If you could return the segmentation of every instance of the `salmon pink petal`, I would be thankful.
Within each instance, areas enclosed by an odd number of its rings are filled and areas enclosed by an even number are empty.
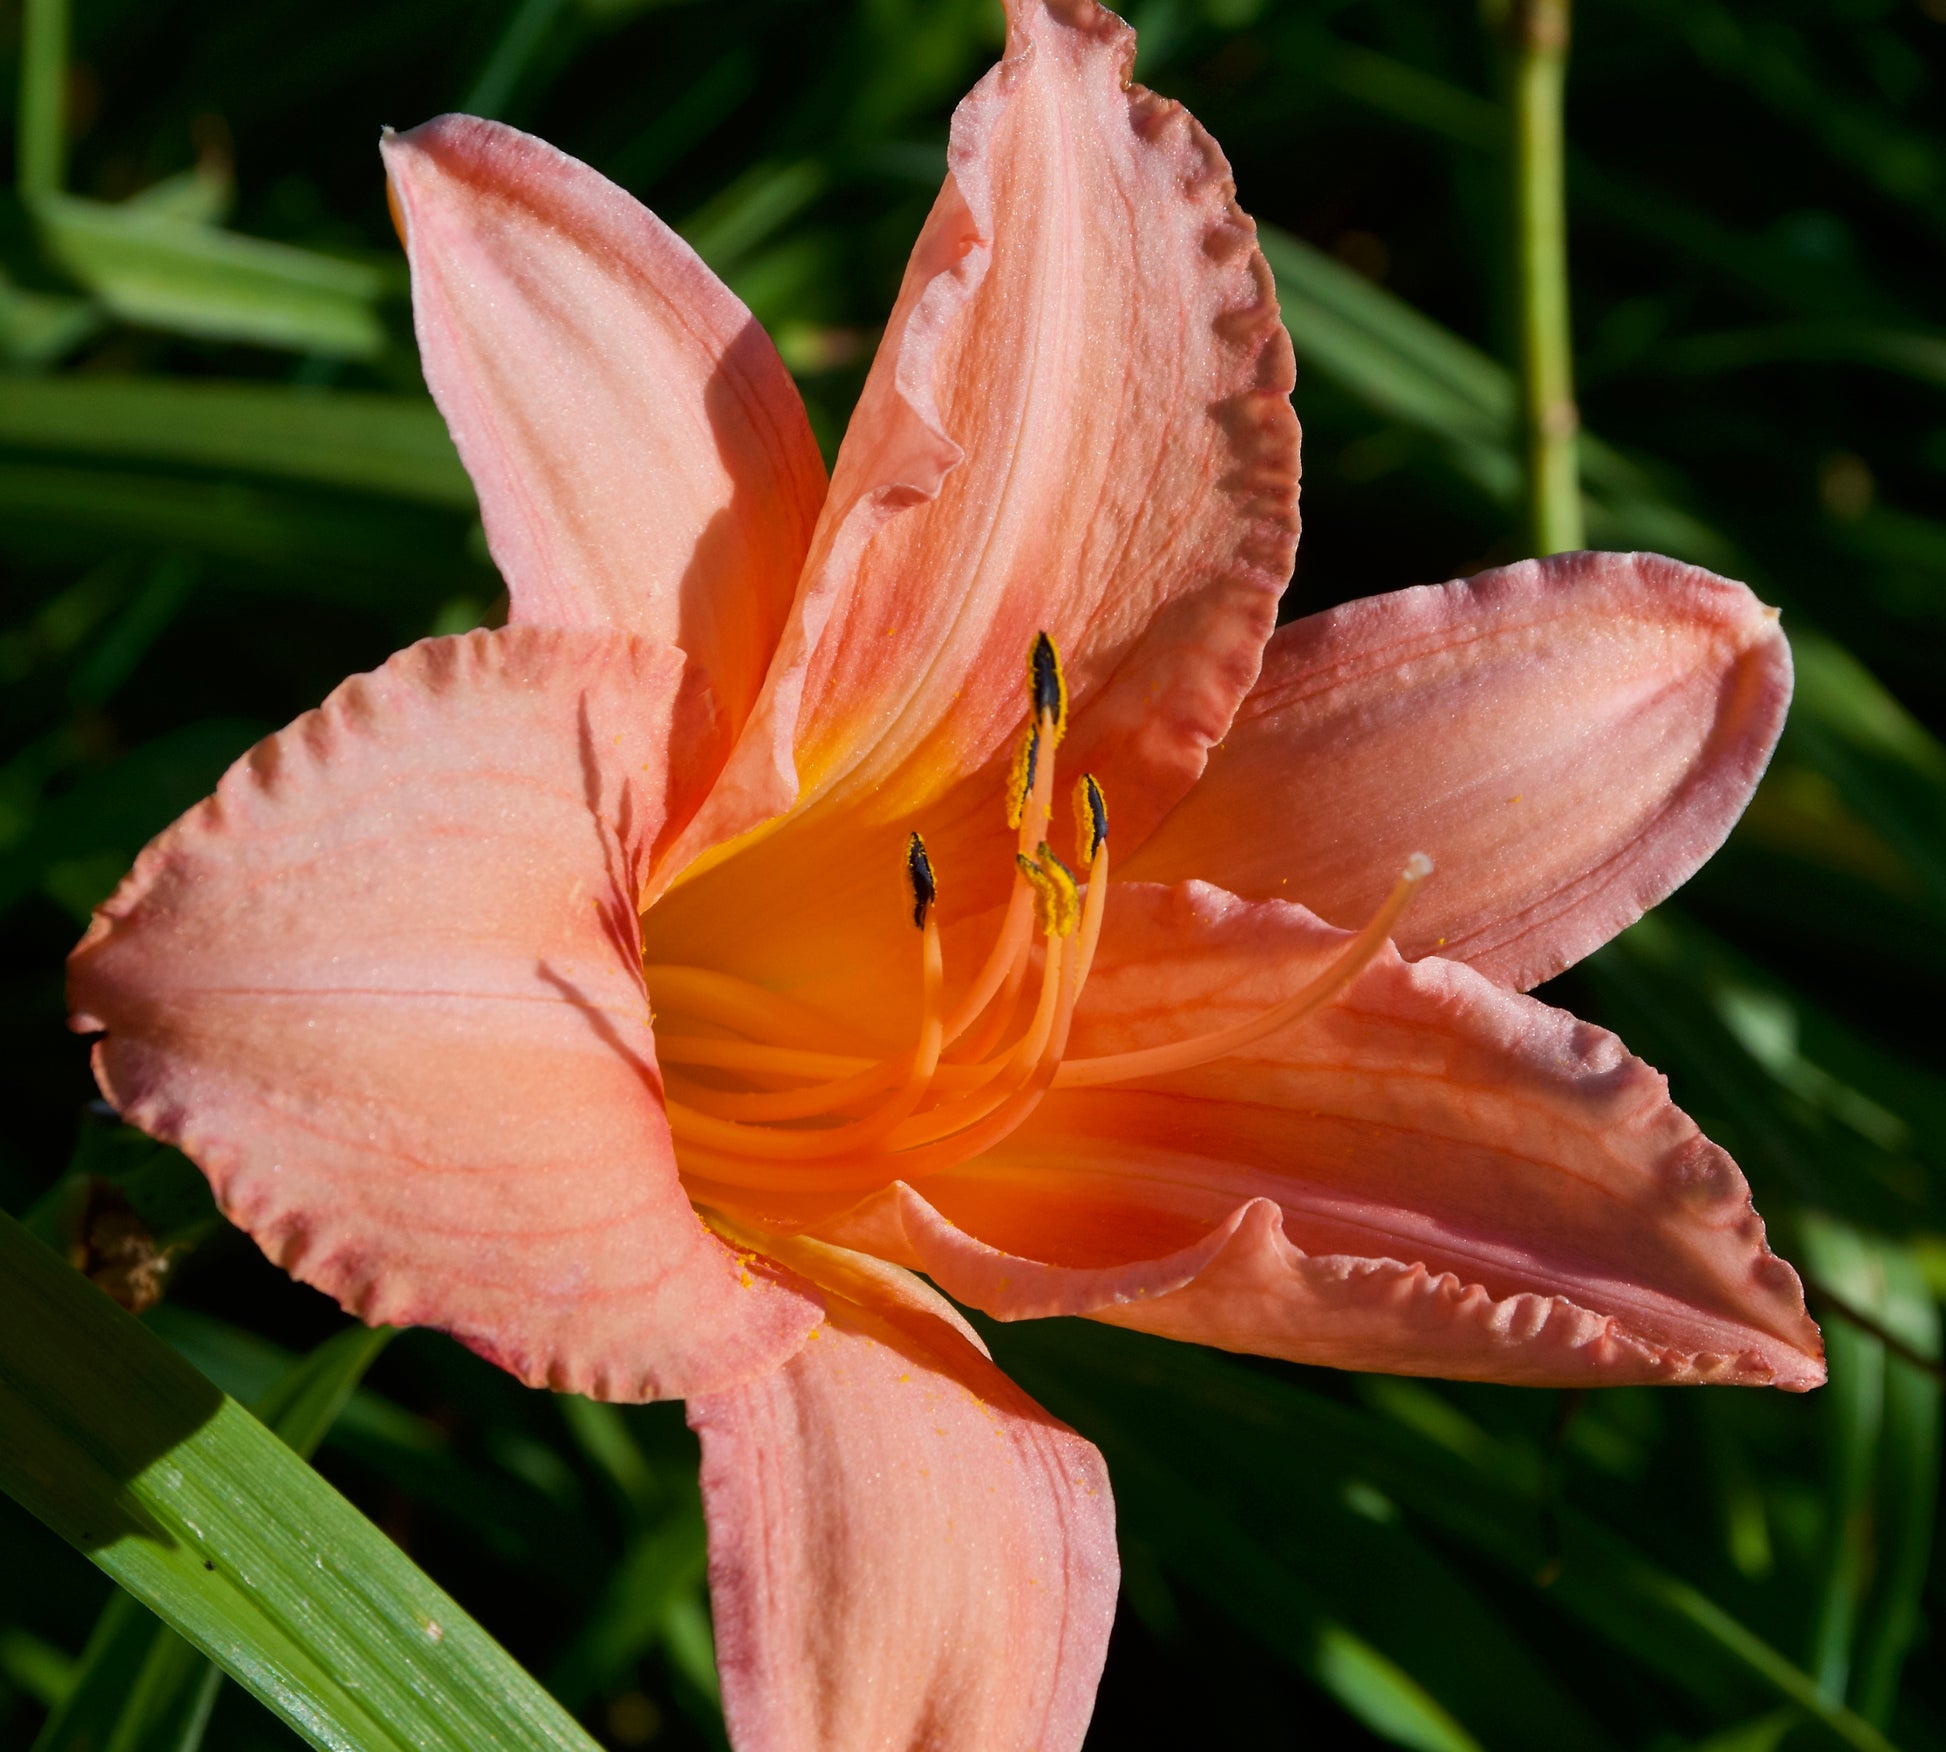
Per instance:
[[[1742,586],[1658,556],[1580,553],[1529,562],[1461,581],[1357,601],[1282,628],[1268,648],[1264,672],[1201,783],[1123,870],[1132,878],[1169,882],[1198,876],[1245,895],[1297,901],[1338,924],[1355,925],[1372,912],[1412,850],[1430,853],[1437,868],[1398,938],[1402,953],[1461,959],[1505,986],[1527,989],[1589,953],[1685,881],[1722,842],[1753,792],[1781,728],[1791,689],[1790,652],[1775,617]]]
[[[792,1360],[773,1375],[689,1401],[688,1416],[702,1439],[702,1481],[709,1528],[711,1602],[727,1723],[737,1752],[851,1752],[857,1748],[928,1748],[928,1752],[1075,1752],[1086,1731],[1113,1617],[1118,1575],[1110,1488],[1099,1452],[1039,1408],[993,1366],[976,1337],[938,1298],[877,1261],[860,1261],[844,1292],[822,1272],[830,1315]]]
[[[925,226],[843,448],[769,692],[740,758],[796,770],[809,794],[863,802],[879,819],[902,819],[1003,755],[1025,721],[1025,659],[1035,632],[1046,629],[1064,655],[1077,714],[1071,756],[1099,763],[1126,824],[1152,820],[1192,782],[1255,676],[1297,540],[1298,428],[1287,399],[1295,371],[1270,280],[1219,149],[1183,109],[1128,83],[1134,36],[1092,0],[1010,0],[1007,57],[962,103],[952,124],[948,179]],[[991,781],[980,781],[981,823],[994,814]]]
[[[208,1173],[223,1209],[278,1263],[372,1323],[439,1325],[527,1381],[617,1399],[670,1395],[730,1384],[782,1362],[819,1317],[814,1295],[790,1278],[750,1271],[696,1221],[677,1179],[635,939],[636,885],[681,774],[669,766],[683,671],[681,654],[625,635],[513,627],[413,646],[244,756],[208,799],[155,841],[95,919],[69,965],[76,1028],[103,1032],[94,1060],[103,1092],[134,1124],[184,1150]]]
[[[489,544],[509,585],[514,624],[610,628],[681,646],[708,680],[717,710],[716,760],[750,712],[790,604],[824,488],[824,470],[795,388],[755,319],[678,236],[619,187],[543,142],[491,121],[448,115],[383,143],[387,169],[412,272],[415,317],[425,374],[478,490]]]
[[[1003,1152],[883,1195],[818,1232],[917,1265],[956,1298],[1008,1319],[1071,1312],[1227,1348],[1340,1367],[1532,1383],[1725,1380],[1804,1388],[1823,1379],[1822,1348],[1793,1271],[1770,1253],[1741,1173],[1668,1099],[1665,1082],[1609,1034],[1438,958],[1410,964],[1386,953],[1328,1008],[1233,1057],[1137,1083],[1055,1093]],[[1311,978],[1345,938],[1298,908],[1189,884],[1174,890],[1118,885],[1071,1049],[1079,1058],[1182,1039],[1260,1012]]]

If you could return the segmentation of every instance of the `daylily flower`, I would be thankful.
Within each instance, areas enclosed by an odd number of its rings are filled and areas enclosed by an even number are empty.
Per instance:
[[[829,486],[792,383],[750,315],[668,228],[591,170],[504,126],[452,116],[384,142],[427,377],[472,476],[512,605],[506,628],[415,644],[258,747],[144,853],[72,959],[74,1009],[110,1101],[202,1164],[227,1212],[279,1263],[369,1321],[439,1325],[527,1381],[618,1400],[683,1395],[701,1438],[714,1613],[730,1731],[738,1748],[1074,1748],[1084,1733],[1116,1595],[1111,1497],[1098,1454],[1006,1382],[940,1290],[1003,1321],[1059,1313],[1311,1364],[1540,1384],[1713,1381],[1813,1386],[1822,1354],[1792,1270],[1769,1253],[1743,1178],[1612,1036],[1522,996],[1664,897],[1722,841],[1768,759],[1790,688],[1777,620],[1740,586],[1652,556],[1572,555],[1356,603],[1272,631],[1298,533],[1292,353],[1221,153],[1183,110],[1127,83],[1133,37],[1089,0],[1011,0],[1007,55],[955,115],[947,181],[921,236]]]

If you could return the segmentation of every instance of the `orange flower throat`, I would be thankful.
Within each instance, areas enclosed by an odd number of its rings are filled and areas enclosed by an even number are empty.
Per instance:
[[[1073,787],[1077,843],[1086,873],[1081,883],[1047,844],[1058,746],[1067,728],[1067,688],[1053,643],[1043,632],[1031,646],[1026,670],[1030,715],[1009,771],[1008,822],[1019,830],[1012,892],[993,943],[972,984],[949,1012],[944,1005],[944,960],[935,909],[937,881],[922,839],[912,833],[904,855],[913,919],[920,935],[922,996],[915,1041],[907,1051],[877,1060],[818,1050],[833,1031],[830,1020],[811,1008],[732,976],[691,966],[656,964],[643,969],[660,1014],[655,1045],[671,1085],[665,1105],[683,1170],[719,1184],[760,1191],[865,1191],[938,1173],[993,1148],[1024,1123],[1051,1089],[1085,1087],[1173,1073],[1234,1054],[1320,1008],[1376,956],[1432,866],[1416,853],[1373,918],[1321,972],[1291,997],[1229,1027],[1143,1050],[1086,1058],[1066,1057],[1072,1021],[1098,947],[1109,888],[1108,815],[1103,788],[1087,773]],[[1036,927],[1045,944],[1032,1011],[1007,1043],[1031,969]],[[711,1035],[682,1031],[682,1019],[718,1030]]]

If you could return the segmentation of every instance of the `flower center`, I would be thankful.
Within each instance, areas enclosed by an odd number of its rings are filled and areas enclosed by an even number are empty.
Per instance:
[[[1102,786],[1088,773],[1072,794],[1085,882],[1081,883],[1048,845],[1058,745],[1066,730],[1067,692],[1054,646],[1044,632],[1032,644],[1027,665],[1029,717],[1008,774],[1008,820],[1018,834],[1012,890],[993,943],[965,994],[948,1010],[933,868],[920,835],[910,835],[904,860],[923,977],[916,1037],[908,1050],[878,1059],[829,1052],[834,1023],[820,1012],[733,976],[690,966],[656,964],[643,969],[658,1008],[657,1053],[670,1085],[665,1106],[685,1174],[755,1192],[864,1191],[942,1171],[994,1147],[1026,1121],[1049,1091],[1169,1074],[1232,1055],[1320,1008],[1346,986],[1380,950],[1432,865],[1416,853],[1373,918],[1312,980],[1286,1000],[1226,1028],[1145,1049],[1089,1058],[1066,1057],[1072,1020],[1093,963],[1109,896],[1108,815]],[[1032,972],[1035,931],[1043,940],[1037,995],[1023,1022],[1021,998]],[[680,1020],[713,1028],[712,1034],[683,1031]]]

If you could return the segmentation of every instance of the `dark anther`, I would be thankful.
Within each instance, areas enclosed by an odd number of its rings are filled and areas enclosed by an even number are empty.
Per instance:
[[[1038,767],[1040,732],[1037,722],[1030,725],[1017,746],[1009,770],[1007,809],[1007,818],[1010,826],[1019,827],[1032,794]]]
[[[1030,694],[1036,721],[1044,717],[1051,721],[1057,741],[1065,729],[1066,688],[1057,653],[1049,636],[1043,631],[1037,635],[1030,652],[1029,665]]]
[[[1108,819],[1105,798],[1099,783],[1092,774],[1084,774],[1080,782],[1080,799],[1086,818],[1080,822],[1081,854],[1084,862],[1091,863],[1108,836]]]
[[[906,851],[906,869],[913,900],[913,921],[916,927],[924,929],[929,912],[937,897],[936,879],[921,836],[915,832],[910,835]]]

